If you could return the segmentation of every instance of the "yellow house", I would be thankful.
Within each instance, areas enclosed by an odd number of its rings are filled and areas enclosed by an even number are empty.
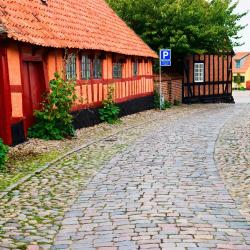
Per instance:
[[[250,52],[237,52],[233,59],[233,86],[234,88],[238,88],[239,87],[237,83],[237,77],[240,76],[241,82],[240,87],[243,87],[247,89],[250,89]]]

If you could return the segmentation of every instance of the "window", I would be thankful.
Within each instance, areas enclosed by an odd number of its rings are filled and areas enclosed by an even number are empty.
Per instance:
[[[84,55],[82,55],[81,62],[81,78],[87,80],[89,80],[91,75],[91,60],[88,56]]]
[[[93,60],[93,78],[96,79],[101,79],[102,77],[102,60],[97,57],[96,56]]]
[[[236,68],[240,68],[241,66],[241,60],[236,60]]]
[[[237,76],[234,76],[233,78],[233,82],[235,83],[239,82],[237,81],[240,80],[240,83],[244,83],[245,81],[245,76],[239,76],[241,75]]]
[[[86,55],[82,55],[81,60],[81,78],[85,80],[88,80],[92,78],[95,79],[101,79],[102,77],[102,59],[96,56],[92,59],[88,56]]]
[[[113,65],[113,78],[117,79],[122,78],[122,63],[120,62],[114,62]]]
[[[66,61],[66,78],[67,80],[76,79],[76,56],[73,52],[72,54],[69,54]]]
[[[138,60],[135,60],[133,63],[133,75],[134,77],[138,76]]]
[[[194,66],[194,82],[204,82],[204,63],[195,63]]]

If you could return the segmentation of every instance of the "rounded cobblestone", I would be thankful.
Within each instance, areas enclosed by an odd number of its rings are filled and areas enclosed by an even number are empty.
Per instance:
[[[119,152],[135,141],[139,136],[149,132],[154,128],[161,125],[157,124],[164,121],[167,117],[172,120],[180,119],[186,113],[190,114],[204,108],[198,106],[194,109],[190,109],[186,107],[172,109],[162,113],[156,111],[153,115],[153,119],[158,117],[157,121],[151,122],[134,128],[130,130],[121,130],[115,137],[100,141],[85,148],[63,159],[49,168],[33,177],[6,195],[0,202],[0,249],[25,249],[27,245],[39,244],[42,249],[49,249],[52,245],[55,234],[58,232],[65,214],[78,196],[80,190],[84,188],[91,176],[95,175],[103,164]],[[128,129],[125,123],[125,129]]]
[[[250,226],[244,217],[239,212],[236,204],[228,192],[214,161],[214,152],[216,140],[220,130],[226,122],[245,111],[243,106],[223,105],[207,105],[207,109],[194,113],[190,116],[183,116],[179,121],[167,121],[148,135],[141,138],[134,144],[112,158],[92,180],[82,192],[76,202],[72,205],[71,209],[81,211],[84,216],[75,216],[72,225],[63,224],[54,241],[55,248],[67,239],[72,240],[64,245],[68,249],[97,249],[101,247],[116,249],[202,249],[250,249]]]
[[[243,111],[228,122],[223,128],[218,139],[216,146],[215,157],[216,163],[221,172],[221,174],[226,183],[230,193],[240,207],[240,211],[247,219],[250,223],[250,111],[250,104],[243,106]]]
[[[11,192],[0,201],[0,249],[23,249],[27,246],[43,249],[147,249],[249,249],[250,239],[249,231],[250,227],[245,218],[239,212],[236,204],[228,192],[222,180],[214,161],[214,153],[215,143],[220,130],[227,122],[241,114],[246,110],[246,105],[237,105],[214,104],[210,105],[195,105],[172,109],[165,112],[160,112],[154,116],[157,120],[130,130],[122,131],[112,138],[98,142],[71,155],[38,174]]]

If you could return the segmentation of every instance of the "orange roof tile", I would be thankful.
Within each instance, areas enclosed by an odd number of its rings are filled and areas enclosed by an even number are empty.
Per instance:
[[[108,51],[128,55],[151,57],[156,58],[156,53],[149,48],[139,37],[135,32],[128,27],[123,20],[120,19],[104,0],[47,0],[48,5],[43,4],[41,0],[0,0],[0,33],[4,31],[8,37],[20,41],[43,46],[59,48],[71,48],[88,49]]]
[[[250,52],[238,52],[233,58],[233,73],[245,73],[248,69],[250,66]],[[240,68],[236,68],[236,61],[239,60],[244,59],[242,58],[246,58],[245,62],[243,64]]]

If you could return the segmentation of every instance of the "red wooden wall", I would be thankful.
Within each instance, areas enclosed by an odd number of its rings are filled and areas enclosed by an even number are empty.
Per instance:
[[[10,129],[11,125],[23,121],[26,136],[28,128],[34,123],[33,114],[34,110],[39,108],[40,97],[45,91],[49,89],[49,80],[53,78],[55,72],[61,73],[65,72],[64,49],[56,49],[39,47],[12,41],[7,41],[5,50],[1,50],[1,68],[5,69],[1,71],[1,76],[4,80],[4,86],[1,82],[0,89],[1,93],[0,100],[1,108],[0,115],[4,117],[4,122],[0,123],[0,137],[5,138],[6,143],[11,144],[11,133]],[[123,55],[124,61],[122,68],[122,79],[114,79],[112,73],[113,53],[106,53],[103,62],[103,74],[102,79],[80,80],[80,57],[77,56],[76,68],[77,70],[77,80],[76,91],[78,98],[72,110],[72,111],[100,106],[102,102],[107,96],[108,85],[113,85],[115,89],[114,97],[117,102],[123,102],[128,100],[153,94],[153,82],[152,61],[148,58],[140,58],[139,67],[137,76],[133,76],[133,63],[134,57]],[[100,51],[88,51],[88,53],[100,53]],[[82,51],[76,50],[75,52],[78,56]]]
[[[0,41],[0,136],[6,144],[10,144],[12,143],[11,136],[11,104],[10,93],[9,78],[8,71],[7,58],[5,45]]]

